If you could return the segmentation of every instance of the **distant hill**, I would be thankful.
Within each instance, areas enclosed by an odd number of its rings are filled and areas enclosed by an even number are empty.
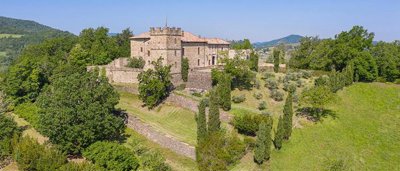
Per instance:
[[[286,44],[292,44],[299,43],[303,36],[297,35],[290,35],[282,38],[269,41],[265,42],[259,42],[253,43],[253,46],[256,48],[262,48],[275,46],[281,44],[281,43]]]
[[[0,72],[4,71],[7,66],[18,56],[22,49],[28,45],[33,44],[39,43],[47,39],[51,38],[69,36],[76,36],[72,34],[73,33],[52,28],[48,26],[40,24],[34,21],[17,19],[5,17],[0,16]]]

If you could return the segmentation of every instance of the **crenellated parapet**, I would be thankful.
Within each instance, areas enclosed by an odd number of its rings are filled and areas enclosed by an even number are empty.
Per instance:
[[[178,36],[182,36],[183,31],[182,30],[181,28],[171,27],[162,27],[164,28],[158,27],[150,27],[150,35],[152,36],[163,35]]]

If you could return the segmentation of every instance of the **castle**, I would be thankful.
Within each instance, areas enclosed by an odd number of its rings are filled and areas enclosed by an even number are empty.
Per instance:
[[[183,57],[188,58],[190,69],[202,68],[217,65],[219,57],[219,52],[225,51],[229,51],[229,47],[230,43],[224,40],[217,38],[204,38],[195,35],[189,32],[185,32],[180,28],[171,27],[155,28],[151,27],[149,32],[147,32],[131,37],[131,57],[142,57],[146,62],[144,69],[151,68],[151,62],[156,60],[161,57],[164,59],[163,64],[172,66],[171,71],[172,74],[179,74],[181,71],[181,62]]]

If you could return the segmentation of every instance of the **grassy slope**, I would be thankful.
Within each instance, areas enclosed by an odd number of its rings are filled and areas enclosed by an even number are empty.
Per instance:
[[[272,170],[321,170],[327,167],[329,163],[336,161],[342,161],[346,167],[351,170],[400,170],[400,147],[398,144],[400,141],[400,103],[400,87],[397,85],[390,85],[378,83],[358,83],[338,93],[341,100],[329,107],[337,113],[337,119],[325,118],[323,122],[300,129],[294,130],[290,141],[283,144],[282,150],[273,152],[270,165]]]
[[[166,148],[164,148],[157,144],[147,139],[133,130],[127,128],[126,132],[129,136],[128,140],[126,141],[129,142],[132,138],[137,139],[142,142],[143,145],[149,148],[154,149],[155,149],[161,152],[166,159],[166,162],[171,166],[173,170],[180,171],[192,171],[197,170],[196,167],[196,162],[193,160],[184,156],[177,154],[174,152]],[[129,146],[129,143],[127,143],[124,145]]]
[[[194,113],[188,110],[182,108],[167,104],[163,104],[159,107],[153,110],[149,110],[141,106],[142,102],[139,100],[138,96],[133,94],[124,92],[120,92],[120,102],[117,107],[127,110],[128,113],[136,116],[148,124],[152,126],[162,132],[173,136],[179,140],[183,141],[192,145],[196,145],[196,125],[194,117]]]

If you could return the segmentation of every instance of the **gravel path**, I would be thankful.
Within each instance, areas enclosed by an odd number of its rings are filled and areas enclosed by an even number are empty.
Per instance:
[[[141,121],[140,119],[130,115],[128,119],[127,126],[140,134],[164,147],[169,149],[179,154],[183,155],[192,159],[195,159],[195,148],[186,143],[177,140],[173,138],[173,136],[159,132],[149,125]]]

